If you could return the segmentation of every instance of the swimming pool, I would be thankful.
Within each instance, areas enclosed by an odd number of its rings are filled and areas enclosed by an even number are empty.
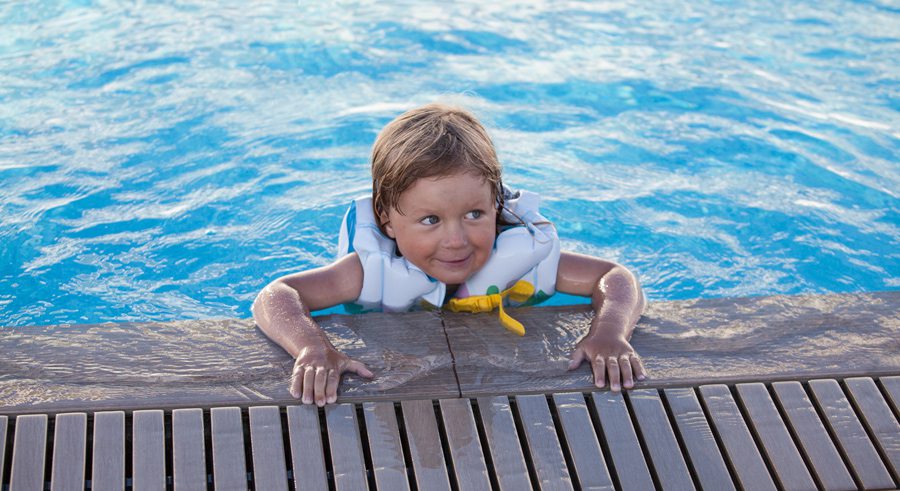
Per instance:
[[[0,10],[0,326],[246,317],[256,292],[276,276],[332,261],[341,217],[351,199],[369,191],[368,150],[381,126],[408,107],[434,100],[464,104],[482,117],[496,141],[508,184],[544,193],[546,215],[556,221],[565,248],[621,261],[638,273],[651,300],[752,295],[868,291],[900,288],[900,66],[900,9],[875,1],[791,2],[537,2],[523,6],[505,2],[302,5],[284,2],[223,2],[215,8],[200,2],[165,2],[130,5],[74,1],[10,3]]]

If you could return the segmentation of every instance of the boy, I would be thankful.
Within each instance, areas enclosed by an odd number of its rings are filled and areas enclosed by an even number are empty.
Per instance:
[[[571,356],[569,370],[577,368],[584,359],[591,363],[596,387],[604,387],[608,378],[612,391],[630,387],[647,376],[641,362],[628,340],[644,308],[644,296],[635,275],[613,262],[560,250],[554,227],[537,212],[538,197],[530,193],[512,193],[501,185],[501,167],[492,143],[483,126],[467,111],[438,104],[431,104],[406,112],[387,125],[376,140],[372,155],[373,197],[354,201],[344,220],[339,248],[342,256],[331,265],[285,276],[267,284],[252,306],[255,321],[267,336],[296,358],[289,389],[293,397],[321,406],[335,401],[341,374],[349,370],[369,379],[375,375],[363,364],[335,350],[309,313],[343,303],[363,309],[406,310],[420,303],[462,311],[484,311],[483,300],[502,291],[519,303],[538,303],[557,291],[591,297],[595,313],[588,334],[579,341]],[[511,331],[522,327],[505,315],[501,305],[501,319]]]

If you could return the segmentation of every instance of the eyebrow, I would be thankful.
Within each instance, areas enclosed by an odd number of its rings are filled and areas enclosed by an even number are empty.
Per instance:
[[[410,214],[415,215],[428,216],[438,214],[440,214],[430,208],[426,208],[415,204],[406,210],[402,211],[401,210],[401,214],[408,215]],[[482,206],[482,202],[477,204],[471,204],[465,207],[466,211],[477,210],[482,210],[489,207]],[[397,211],[400,211],[399,207]]]

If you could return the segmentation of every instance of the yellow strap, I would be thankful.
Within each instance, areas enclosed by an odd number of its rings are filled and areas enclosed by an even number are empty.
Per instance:
[[[503,304],[503,298],[508,297],[515,302],[524,302],[534,295],[534,286],[526,281],[520,280],[510,288],[499,293],[461,298],[452,298],[445,307],[451,312],[489,312],[497,307],[499,311],[499,320],[505,328],[521,336],[525,334],[524,326],[506,313]]]

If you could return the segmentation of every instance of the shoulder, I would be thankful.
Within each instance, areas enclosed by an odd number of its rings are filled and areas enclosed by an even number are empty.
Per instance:
[[[383,234],[379,228],[375,218],[371,197],[362,197],[351,201],[342,223],[338,243],[338,257],[357,251],[364,262],[367,255],[373,252],[388,253],[393,252],[394,242]]]
[[[525,190],[513,191],[504,186],[503,191],[503,208],[499,219],[501,226],[501,232],[509,228],[514,228],[518,226],[524,226],[532,230],[539,229],[551,238],[556,239],[557,234],[550,220],[541,214],[541,196],[537,193]]]

